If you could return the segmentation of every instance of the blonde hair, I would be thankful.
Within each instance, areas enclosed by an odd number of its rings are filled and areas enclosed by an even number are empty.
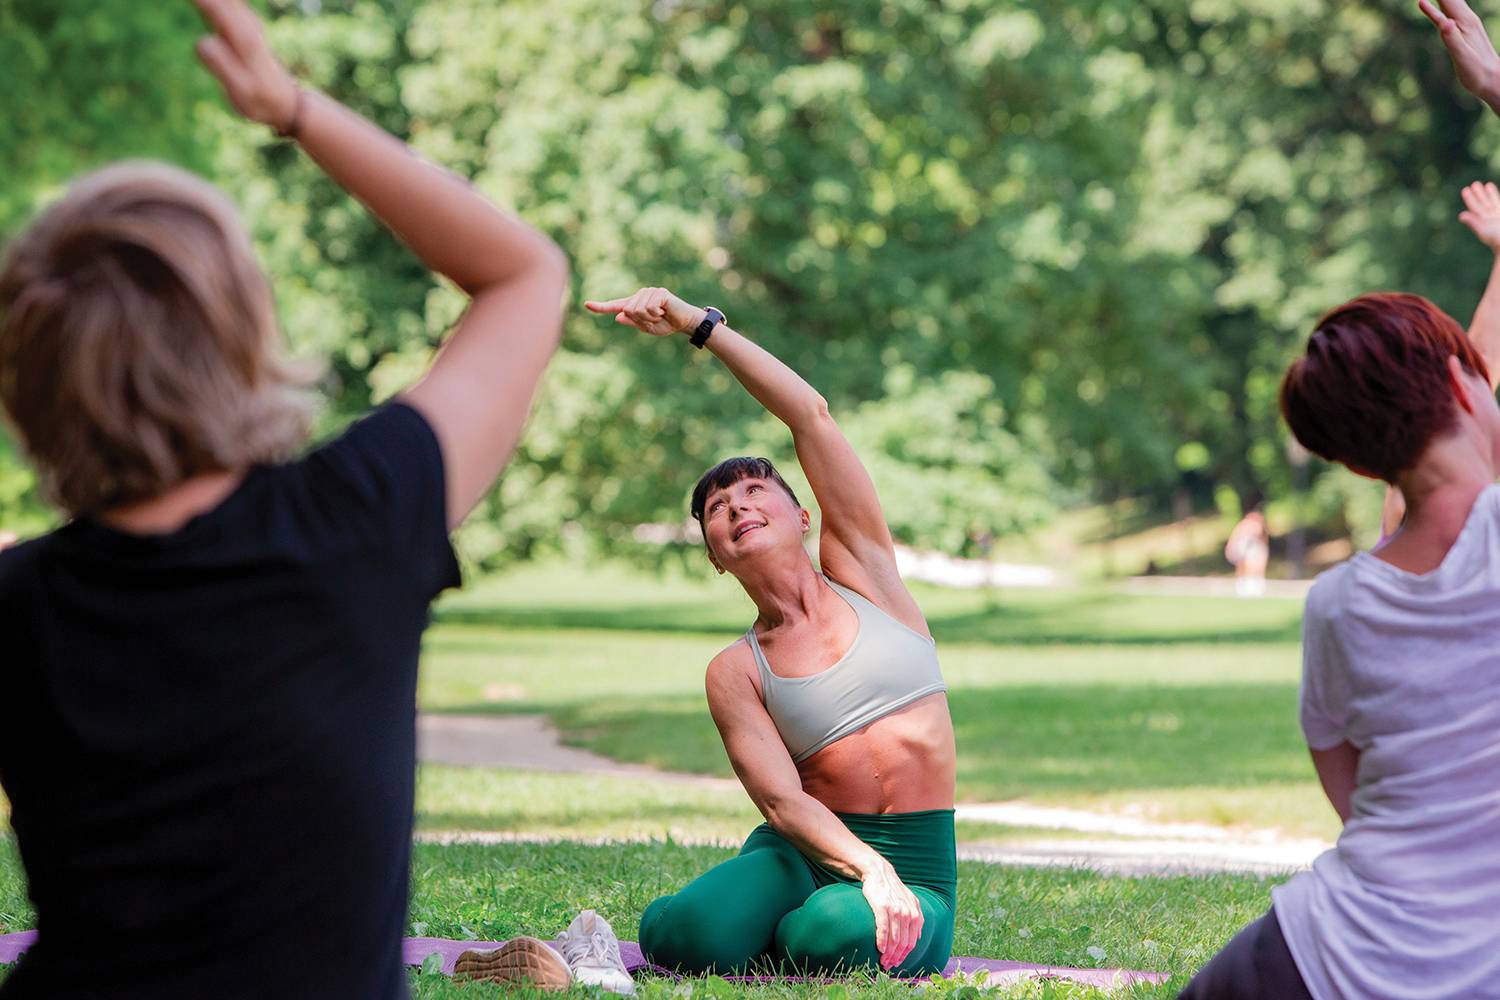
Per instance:
[[[283,363],[271,291],[234,209],[220,191],[192,174],[164,164],[133,161],[87,174],[15,240],[0,271],[0,400],[50,499],[72,515],[85,514],[154,497],[191,476],[284,459],[305,442],[311,418],[310,398],[299,390],[309,376]]]

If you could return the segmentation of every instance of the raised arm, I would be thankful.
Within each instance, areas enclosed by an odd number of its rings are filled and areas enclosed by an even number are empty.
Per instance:
[[[1500,114],[1500,60],[1482,22],[1464,0],[1418,0],[1418,7],[1436,26],[1453,62],[1459,80],[1465,88]]]
[[[742,644],[720,654],[709,666],[706,683],[709,706],[737,776],[771,827],[794,844],[803,853],[826,868],[859,881],[876,919],[876,945],[885,969],[896,968],[918,943],[924,920],[919,902],[883,856],[859,839],[825,805],[803,791],[797,770],[742,663],[736,661],[736,654],[750,655]]]
[[[246,117],[290,133],[329,176],[357,198],[428,266],[472,296],[470,306],[424,377],[403,396],[431,422],[444,453],[449,527],[456,526],[486,493],[516,445],[540,376],[558,343],[568,268],[561,251],[545,236],[488,202],[466,181],[418,158],[406,145],[331,98],[301,87],[270,50],[258,19],[243,0],[194,0],[214,33],[199,42],[198,55],[222,85],[230,102]]]
[[[1500,189],[1492,182],[1474,182],[1460,191],[1465,208],[1458,217],[1494,255],[1489,279],[1468,328],[1468,335],[1486,364],[1492,391],[1500,387]],[[1406,512],[1404,497],[1396,487],[1388,486],[1382,512],[1381,535],[1387,538],[1395,534],[1400,527]]]
[[[826,573],[858,591],[907,625],[926,633],[925,619],[901,580],[895,561],[894,543],[873,483],[865,467],[830,414],[825,399],[786,364],[724,323],[716,325],[706,345],[756,400],[789,428],[803,470],[821,509],[820,560]],[[663,288],[644,288],[631,297],[585,304],[593,313],[614,314],[617,321],[658,337],[692,333],[707,314],[705,309],[690,305]]]
[[[1465,209],[1458,217],[1495,256],[1486,288],[1472,318],[1468,335],[1488,367],[1492,391],[1500,384],[1500,189],[1492,182],[1474,182],[1461,191]]]

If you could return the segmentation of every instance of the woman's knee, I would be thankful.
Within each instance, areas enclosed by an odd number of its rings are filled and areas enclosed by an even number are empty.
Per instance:
[[[700,974],[711,972],[726,974],[746,969],[760,952],[747,928],[733,926],[737,923],[724,906],[702,896],[696,898],[680,894],[658,898],[648,905],[641,919],[639,941],[644,956],[650,961],[665,968]]]
[[[823,888],[809,897],[804,905],[783,918],[776,930],[776,945],[779,955],[800,969],[829,971],[879,966],[874,915],[860,890],[855,886],[837,885]]]

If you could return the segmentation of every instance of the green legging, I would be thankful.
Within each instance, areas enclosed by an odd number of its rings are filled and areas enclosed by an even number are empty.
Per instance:
[[[715,867],[675,894],[653,900],[642,916],[638,940],[647,958],[658,965],[688,973],[744,974],[752,969],[769,967],[802,973],[826,973],[879,968],[874,915],[856,881],[834,874],[806,857],[765,823],[752,832],[737,856]],[[838,814],[850,831],[885,857],[921,904],[924,920],[920,940],[893,975],[922,977],[944,969],[952,949],[957,871],[953,810],[929,811],[884,815]]]

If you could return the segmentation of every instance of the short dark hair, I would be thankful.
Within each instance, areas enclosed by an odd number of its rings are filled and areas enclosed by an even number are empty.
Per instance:
[[[756,478],[772,481],[779,485],[797,506],[801,506],[794,493],[776,469],[770,460],[762,457],[739,456],[727,459],[719,463],[704,473],[693,490],[690,508],[693,517],[698,523],[705,542],[704,510],[709,493],[729,486],[743,479]]]
[[[1280,402],[1283,415],[1298,441],[1319,456],[1391,482],[1414,466],[1431,441],[1452,428],[1457,416],[1446,361],[1456,355],[1466,371],[1489,380],[1486,364],[1460,325],[1430,301],[1410,293],[1367,293],[1336,308],[1320,320],[1306,347],[1306,354],[1292,364],[1281,385]]]

